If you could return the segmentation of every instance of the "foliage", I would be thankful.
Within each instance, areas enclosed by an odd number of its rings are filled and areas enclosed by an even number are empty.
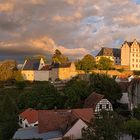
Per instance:
[[[134,70],[133,73],[134,75],[138,75],[139,76],[140,75],[140,71],[138,71]]]
[[[87,82],[79,79],[78,78],[74,78],[76,79],[71,80],[67,85],[64,90],[64,93],[67,99],[64,106],[67,108],[73,108],[82,107],[83,103],[81,102],[84,101],[85,98],[89,95],[88,92],[88,86],[89,86]]]
[[[95,91],[95,92],[105,95],[106,98],[113,102],[113,101],[117,101],[116,100],[121,98],[122,96],[121,90],[120,87],[116,81],[112,78],[107,75],[103,74],[92,74],[90,77],[90,86],[89,88],[91,92]]]
[[[9,95],[5,95],[5,98],[4,98],[2,106],[0,112],[0,135],[2,140],[9,140],[13,135],[16,130],[17,130],[18,126],[18,119],[17,115],[18,113],[18,109],[15,103],[12,98]]]
[[[140,121],[135,119],[131,120],[128,120],[125,124],[125,133],[132,135],[135,139],[140,139]]]
[[[23,90],[26,86],[26,85],[25,81],[17,81],[16,83],[16,87],[19,89]]]
[[[54,87],[53,85],[52,85],[48,82],[35,82],[31,90],[32,91],[28,91],[21,93],[21,94],[18,101],[18,105],[20,109],[32,108],[37,109],[53,109],[55,107],[61,108],[62,101],[60,100],[62,100],[61,96],[58,92]]]
[[[3,61],[0,65],[0,81],[5,81],[11,79],[13,79],[14,70],[16,67],[16,61],[12,60],[7,61],[9,60],[5,61]]]
[[[123,128],[123,118],[114,112],[110,112],[103,110],[102,112],[101,110],[99,117],[98,116],[95,120],[93,119],[92,119],[90,124],[88,128],[84,128],[82,132],[83,138],[85,140],[118,140],[118,139],[122,132]]]
[[[52,62],[55,63],[59,63],[60,64],[69,62],[68,57],[64,56],[58,49],[56,49],[54,54],[52,58]]]
[[[14,75],[13,75],[15,80],[18,81],[24,81],[24,79],[22,75],[20,70],[16,70],[15,72],[14,70]]]
[[[76,65],[77,69],[81,70],[85,70],[83,71],[87,72],[90,70],[93,70],[96,66],[96,62],[94,57],[92,55],[88,54],[86,55],[85,55],[83,59],[79,61],[78,62]]]
[[[99,61],[97,66],[99,70],[108,70],[112,68],[113,64],[113,63],[110,59],[105,57],[101,57]]]
[[[140,120],[140,106],[138,106],[138,107],[133,109],[133,114],[136,119]]]

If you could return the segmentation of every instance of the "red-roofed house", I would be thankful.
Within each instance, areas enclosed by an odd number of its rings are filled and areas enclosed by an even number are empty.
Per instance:
[[[38,111],[31,108],[26,109],[24,112],[23,111],[20,115],[19,113],[19,125],[23,128],[33,126],[37,126],[38,124]]]
[[[19,115],[22,120],[23,120],[22,124],[29,126],[31,126],[32,123],[37,122],[38,126],[36,127],[29,127],[30,129],[25,128],[20,129],[15,133],[14,138],[15,139],[22,139],[24,140],[26,136],[26,139],[37,138],[41,138],[44,140],[49,140],[46,138],[55,136],[55,139],[60,138],[59,139],[70,137],[68,138],[74,139],[78,139],[82,138],[82,136],[81,132],[82,128],[86,128],[90,122],[91,119],[94,118],[93,108],[86,108],[84,109],[80,109],[62,110],[39,110],[37,111],[32,109],[28,109]],[[54,139],[50,139],[53,140],[55,140]],[[25,122],[23,121],[26,120]]]

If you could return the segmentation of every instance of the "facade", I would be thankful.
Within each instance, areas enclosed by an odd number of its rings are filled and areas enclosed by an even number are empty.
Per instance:
[[[71,62],[70,63],[62,64],[55,63],[53,64],[47,65],[42,58],[40,59],[32,58],[34,59],[25,60],[25,61],[22,68],[21,73],[24,79],[24,80],[31,81],[52,81],[52,82],[60,80],[69,80],[73,77],[77,75],[76,68],[75,64]]]
[[[130,70],[140,70],[140,46],[139,42],[135,39],[133,42],[129,42],[125,41],[122,45],[121,50],[121,65],[124,65],[129,66]]]
[[[97,55],[96,58],[97,63],[99,61],[101,57],[105,57],[110,59],[115,65],[120,65],[121,63],[121,59],[120,58],[121,56],[120,49],[116,48],[109,48],[103,47]]]
[[[94,92],[93,93],[89,95],[89,97],[85,100],[84,107],[87,108],[93,108],[94,113],[97,114],[102,110],[111,111],[113,111],[113,109],[112,105],[108,100],[103,97],[105,96]]]

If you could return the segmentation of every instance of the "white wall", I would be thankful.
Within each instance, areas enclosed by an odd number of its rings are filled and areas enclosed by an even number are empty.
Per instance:
[[[24,79],[24,80],[31,81],[48,81],[49,79],[49,71],[40,71],[26,70],[22,70],[21,72]]]
[[[103,109],[109,111],[113,111],[113,108],[111,103],[106,99],[102,99],[99,103],[97,103],[95,110],[95,112],[98,112],[102,110]],[[109,107],[108,109],[107,107],[107,103]],[[100,105],[102,105],[102,108],[100,108]]]
[[[69,137],[73,139],[78,139],[82,138],[82,133],[81,132],[82,128],[86,127],[85,128],[88,126],[84,123],[86,122],[83,122],[80,118],[74,125],[64,136],[65,137]]]
[[[49,71],[34,71],[34,77],[35,75],[34,80],[37,81],[48,81],[49,79]]]
[[[26,128],[26,127],[34,127],[35,125],[38,125],[38,121],[35,122],[33,123],[30,123],[27,121],[27,119],[23,119],[23,118],[19,117],[19,126],[23,128]],[[21,119],[22,121],[20,122]],[[22,123],[21,123],[22,122]]]
[[[122,97],[121,98],[118,102],[124,104],[129,104],[129,100],[128,93],[122,93]]]

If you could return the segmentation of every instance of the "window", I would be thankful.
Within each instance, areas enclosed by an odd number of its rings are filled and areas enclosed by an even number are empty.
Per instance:
[[[134,59],[131,60],[134,62]]]
[[[106,109],[109,109],[109,104],[106,104]]]
[[[99,107],[99,109],[102,109],[102,104],[100,104]]]
[[[132,64],[132,67],[134,67],[134,64]]]
[[[135,55],[133,54],[132,54],[133,56]]]
[[[136,62],[138,62],[138,59],[136,59]]]

